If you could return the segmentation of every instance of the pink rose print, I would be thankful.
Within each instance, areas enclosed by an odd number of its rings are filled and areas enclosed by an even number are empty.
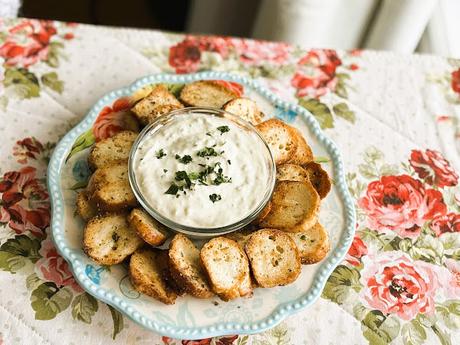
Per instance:
[[[56,34],[57,32],[52,21],[29,19],[25,19],[17,25],[8,30],[8,34],[4,42],[0,47],[0,56],[4,58],[6,65],[22,67],[27,67],[34,64],[39,61],[46,60],[48,56],[49,48],[49,44],[52,36]]]
[[[292,86],[296,88],[298,97],[305,97],[318,98],[329,92],[333,92],[337,86],[338,80],[336,76],[336,68],[341,65],[342,61],[334,50],[322,49],[313,49],[308,52],[306,56],[299,60],[298,65],[299,68],[291,80]]]
[[[447,287],[448,293],[451,298],[460,298],[460,262],[453,259],[446,259],[445,264],[450,273],[450,275],[449,279],[447,283]]]
[[[431,222],[430,227],[436,234],[438,237],[444,233],[455,232],[460,232],[460,214],[452,213],[445,214],[447,215],[440,216],[436,218]]]
[[[54,282],[58,286],[70,286],[76,292],[83,292],[83,290],[76,282],[69,268],[68,264],[58,253],[51,240],[48,238],[41,242],[41,248],[39,252],[42,257],[35,263],[37,275],[47,281]]]
[[[233,92],[239,97],[243,96],[244,92],[244,89],[242,85],[238,83],[224,80],[214,80],[214,82],[228,89]]]
[[[371,229],[379,231],[394,231],[398,234],[403,237],[415,238],[419,235],[421,226],[428,220],[446,214],[447,208],[443,201],[442,193],[433,189],[426,189],[421,182],[407,175],[401,175],[397,176],[384,176],[379,180],[369,184],[365,196],[358,201],[358,205],[367,215],[368,224]]]
[[[291,45],[284,43],[273,42],[244,39],[231,39],[231,44],[243,63],[250,65],[259,65],[265,63],[269,63],[279,65],[286,62],[292,49]]]
[[[0,210],[0,223],[7,223],[9,227],[19,234],[29,231],[36,236],[43,236],[44,230],[48,227],[50,222],[49,199],[48,193],[42,183],[36,177],[36,169],[32,167],[25,167],[18,171],[13,171],[5,173],[0,183],[0,192],[2,195]]]
[[[43,145],[34,137],[31,137],[20,140],[18,140],[13,148],[13,154],[16,158],[17,162],[23,164],[27,163],[28,159],[37,159],[40,154],[44,149]]]
[[[169,53],[169,62],[170,66],[174,67],[176,72],[180,74],[196,72],[199,68],[202,52],[208,51],[211,52],[216,52],[225,58],[228,54],[229,50],[229,41],[225,38],[217,36],[208,36],[204,37],[196,36],[186,36],[184,40],[171,47]]]
[[[411,165],[420,178],[425,180],[428,184],[437,186],[441,188],[455,186],[458,184],[458,175],[439,151],[431,150],[429,149],[423,152],[419,150],[412,150],[411,157],[409,161]]]
[[[359,266],[361,262],[362,261],[360,261],[363,256],[368,254],[368,249],[366,245],[358,235],[355,235],[354,239],[350,248],[346,256],[345,260],[349,263],[354,266]]]
[[[363,297],[370,307],[379,310],[385,314],[395,314],[404,320],[411,320],[419,313],[431,314],[434,310],[434,296],[439,284],[436,274],[432,270],[429,264],[419,261],[412,261],[406,254],[395,252],[383,252],[379,256],[373,257],[368,256],[363,259],[364,263],[364,268],[361,272],[361,280],[364,287],[362,291]]]

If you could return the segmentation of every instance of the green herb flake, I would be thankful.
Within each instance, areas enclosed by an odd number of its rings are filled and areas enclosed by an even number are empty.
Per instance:
[[[120,236],[115,232],[113,232],[112,235],[112,239],[115,243],[116,242],[119,240]]]
[[[221,132],[221,135],[225,133],[230,131],[230,128],[227,126],[220,126],[216,128]]]
[[[192,157],[189,155],[185,155],[181,157],[180,155],[176,154],[175,157],[180,163],[187,164],[193,161]]]
[[[176,195],[177,194],[179,190],[179,186],[178,186],[174,183],[171,184],[171,185],[165,193],[166,194]]]
[[[157,159],[160,159],[167,155],[164,151],[165,150],[161,149],[155,153]]]
[[[166,173],[169,171],[167,169],[163,169],[163,172]]]
[[[219,195],[214,193],[214,194],[209,195],[210,200],[214,203],[221,200],[223,198]]]
[[[219,154],[217,153],[213,147],[205,147],[204,149],[200,150],[196,153],[197,156],[202,157],[218,156]]]
[[[231,160],[227,160],[227,162],[230,166],[231,164]]]

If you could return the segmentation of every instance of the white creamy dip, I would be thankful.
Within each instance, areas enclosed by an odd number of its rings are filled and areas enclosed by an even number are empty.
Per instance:
[[[261,151],[267,148],[255,133],[245,130],[229,119],[198,113],[183,115],[175,116],[173,120],[152,133],[147,134],[142,140],[135,154],[133,168],[140,191],[146,201],[162,216],[177,223],[191,227],[214,228],[232,224],[246,217],[254,211],[262,202],[269,178],[270,169]]]

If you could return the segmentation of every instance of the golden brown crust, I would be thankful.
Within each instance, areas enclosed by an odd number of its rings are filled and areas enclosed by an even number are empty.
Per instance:
[[[272,287],[290,284],[296,280],[301,271],[301,262],[298,250],[295,243],[288,234],[276,229],[261,229],[253,234],[250,238],[245,247],[246,254],[247,254],[254,277],[258,284],[262,287]]]
[[[153,246],[160,246],[166,241],[167,237],[167,232],[166,227],[154,219],[145,211],[139,208],[134,208],[130,213],[128,217],[128,223],[144,241]]]
[[[152,297],[165,304],[174,304],[177,297],[177,295],[166,283],[163,278],[164,275],[163,270],[165,269],[164,262],[161,255],[164,251],[153,249],[142,248],[137,250],[131,257],[129,267],[129,274],[133,287],[138,291]]]
[[[201,260],[206,272],[213,291],[222,299],[226,301],[240,297],[240,288],[244,279],[249,273],[249,267],[246,255],[237,242],[225,237],[215,237],[206,243],[201,250],[200,255]]]
[[[97,169],[90,179],[87,189],[90,194],[90,197],[99,210],[109,212],[113,212],[126,210],[136,206],[138,204],[130,186],[128,178],[128,167],[126,162],[106,167]]]
[[[328,234],[326,230],[320,223],[316,223],[315,225],[301,232],[293,233],[288,234],[295,242],[299,251],[302,263],[303,264],[311,264],[316,263],[322,260],[328,253],[330,249],[330,243]]]
[[[301,165],[306,164],[313,161],[314,157],[312,151],[305,138],[297,128],[291,126],[296,144],[296,149],[294,153],[289,160],[289,163],[297,164]]]
[[[200,252],[190,240],[185,236],[181,234],[176,234],[169,246],[169,262],[171,275],[178,285],[183,287],[186,292],[195,297],[200,298],[209,298],[213,296],[213,294],[210,287],[200,259]]]
[[[306,170],[299,165],[288,163],[287,163],[276,166],[276,179],[279,181],[283,181],[287,180],[288,181],[309,182],[309,176]]]
[[[99,264],[106,265],[112,265],[120,263],[140,247],[144,243],[128,225],[125,214],[104,214],[106,215],[97,216],[91,219],[85,226],[83,240],[83,248],[86,254]]]
[[[310,181],[318,193],[321,199],[324,199],[330,191],[332,186],[331,181],[328,174],[321,166],[321,165],[315,162],[311,162],[302,166],[307,171]]]
[[[292,127],[277,119],[270,119],[257,125],[256,127],[262,137],[268,145],[272,154],[276,164],[281,164],[289,161],[296,151],[297,147],[296,135]]]
[[[97,214],[97,209],[90,200],[86,191],[82,191],[77,194],[76,204],[77,212],[82,219],[86,221],[96,216]]]
[[[88,163],[91,169],[96,170],[96,169],[118,164],[127,163],[130,151],[133,144],[137,137],[137,133],[129,131],[122,131],[109,138],[97,142],[92,148],[88,157]]]
[[[271,202],[272,206],[270,212],[259,224],[261,227],[270,228],[292,228],[315,216],[318,210],[320,201],[318,194],[309,182],[285,181],[277,181]]]
[[[221,108],[224,104],[238,96],[235,92],[212,80],[201,80],[185,85],[180,94],[180,100],[185,104],[189,106]]]
[[[256,125],[262,122],[264,115],[259,109],[256,102],[248,98],[240,97],[231,100],[224,104],[222,107],[223,110],[231,113],[238,116],[254,125]]]
[[[131,109],[140,122],[145,125],[154,120],[158,117],[171,111],[177,109],[183,108],[183,106],[172,93],[168,90],[166,86],[162,84],[157,84],[152,90],[146,97],[141,100]]]

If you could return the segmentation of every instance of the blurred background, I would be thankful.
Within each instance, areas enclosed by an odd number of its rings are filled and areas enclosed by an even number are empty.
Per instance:
[[[0,0],[0,15],[32,17],[103,25],[158,29],[171,31],[249,37],[261,39],[284,41],[309,47],[317,47],[343,49],[363,48],[393,51],[403,53],[422,52],[460,58],[460,0],[188,0],[168,0],[164,1],[144,0],[77,0],[73,1],[51,0],[6,0]]]

